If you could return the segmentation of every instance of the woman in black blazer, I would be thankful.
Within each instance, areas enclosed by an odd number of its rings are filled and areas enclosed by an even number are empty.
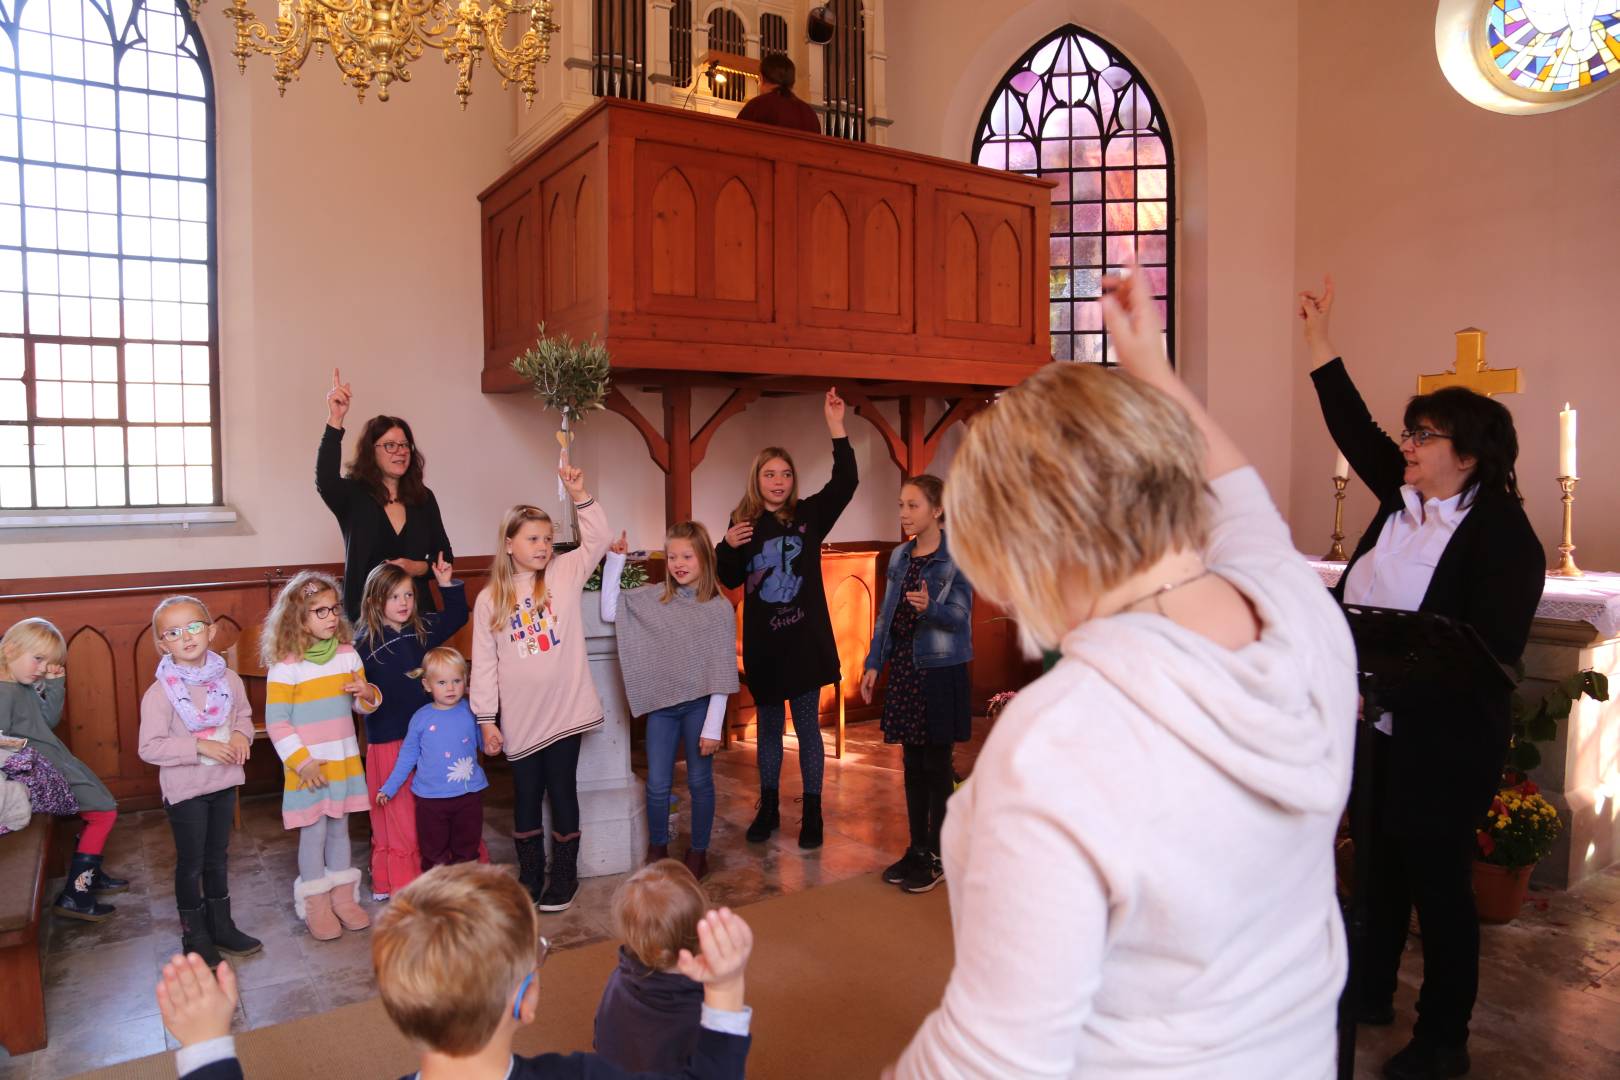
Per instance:
[[[1321,294],[1301,293],[1299,307],[1312,357],[1312,378],[1329,432],[1355,472],[1380,502],[1335,591],[1341,600],[1444,615],[1473,626],[1501,665],[1513,666],[1524,650],[1545,579],[1544,552],[1525,515],[1516,481],[1517,438],[1510,412],[1498,402],[1458,386],[1415,397],[1408,404],[1399,443],[1377,426],[1327,336],[1333,297],[1330,278]],[[1396,976],[1414,904],[1422,930],[1424,976],[1413,1040],[1385,1065],[1385,1075],[1396,1079],[1461,1076],[1468,1068],[1467,1033],[1478,982],[1479,931],[1471,880],[1477,830],[1499,786],[1509,740],[1511,693],[1485,689],[1463,698],[1439,688],[1397,696],[1374,738],[1372,776],[1356,779],[1373,785],[1375,807],[1367,955],[1353,959],[1362,974],[1358,1024],[1392,1024]]]
[[[435,496],[423,483],[424,460],[404,419],[384,415],[371,418],[362,431],[346,473],[340,474],[342,428],[352,399],[352,389],[334,369],[333,388],[327,393],[328,419],[323,431],[316,464],[316,490],[338,521],[345,542],[344,607],[350,622],[358,621],[366,577],[376,566],[386,562],[397,564],[414,579],[419,612],[438,610],[428,586],[430,565],[441,553],[446,562],[454,559]]]

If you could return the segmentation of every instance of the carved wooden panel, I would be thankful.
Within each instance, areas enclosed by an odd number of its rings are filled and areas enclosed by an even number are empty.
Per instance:
[[[506,345],[532,338],[536,324],[540,321],[540,298],[536,259],[540,249],[538,200],[534,191],[527,191],[492,213],[486,221],[486,255],[490,265],[485,277],[486,313],[486,340],[491,345]]]
[[[915,296],[913,231],[915,195],[912,185],[826,169],[800,168],[797,173],[799,208],[800,293],[799,318],[810,325],[903,333],[913,333]]]
[[[762,159],[719,153],[710,148],[637,141],[635,148],[635,309],[640,312],[757,322],[770,319],[772,290],[771,233],[773,226],[772,165]]]
[[[960,192],[940,192],[936,203],[943,228],[938,232],[943,241],[939,255],[944,295],[941,332],[952,337],[1023,343],[1035,340],[1036,328],[1032,302],[1036,281],[1035,221],[1029,206]],[[1045,252],[1039,253],[1044,267]]]

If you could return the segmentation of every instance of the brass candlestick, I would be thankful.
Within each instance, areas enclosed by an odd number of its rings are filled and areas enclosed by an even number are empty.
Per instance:
[[[1334,562],[1347,562],[1348,558],[1343,546],[1343,508],[1348,477],[1334,476],[1333,480],[1335,488],[1335,513],[1331,547],[1324,560]]]
[[[1563,516],[1562,541],[1558,546],[1561,557],[1560,564],[1549,572],[1551,576],[1572,577],[1585,576],[1573,560],[1572,554],[1575,549],[1572,537],[1572,528],[1574,493],[1579,477],[1567,476],[1559,476],[1558,481],[1562,490]]]

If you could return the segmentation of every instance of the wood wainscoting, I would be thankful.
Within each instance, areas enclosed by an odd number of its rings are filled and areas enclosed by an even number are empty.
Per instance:
[[[262,731],[265,669],[259,658],[259,629],[280,588],[302,567],[262,566],[215,570],[57,578],[11,579],[0,583],[0,629],[28,616],[44,617],[57,626],[68,643],[67,705],[59,732],[64,741],[107,785],[125,811],[160,806],[157,769],[138,757],[139,704],[152,680],[158,657],[151,631],[152,611],[164,597],[190,593],[206,603],[219,629],[213,646],[243,678],[253,705],[255,721]],[[871,706],[860,701],[858,685],[874,623],[882,601],[887,556],[894,542],[834,544],[823,555],[824,581],[840,657],[847,719],[855,722],[880,716],[881,696]],[[976,708],[994,692],[1023,686],[1040,671],[1019,655],[1013,624],[981,599],[975,607],[972,682]],[[249,763],[246,792],[275,792],[281,784],[281,765],[268,745],[259,743]],[[458,559],[455,575],[465,582],[470,605],[488,581],[489,556]],[[727,719],[737,735],[753,729],[755,706],[745,689],[735,700]],[[838,700],[830,686],[822,695],[823,722],[836,721]],[[450,643],[470,657],[471,629],[465,627]],[[334,563],[310,566],[338,577],[342,568]],[[735,605],[741,596],[728,594]]]

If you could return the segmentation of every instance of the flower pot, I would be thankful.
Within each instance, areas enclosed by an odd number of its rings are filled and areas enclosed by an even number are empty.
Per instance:
[[[1501,924],[1511,922],[1519,913],[1526,899],[1533,866],[1509,868],[1476,860],[1473,867],[1473,883],[1479,920],[1483,923]]]

